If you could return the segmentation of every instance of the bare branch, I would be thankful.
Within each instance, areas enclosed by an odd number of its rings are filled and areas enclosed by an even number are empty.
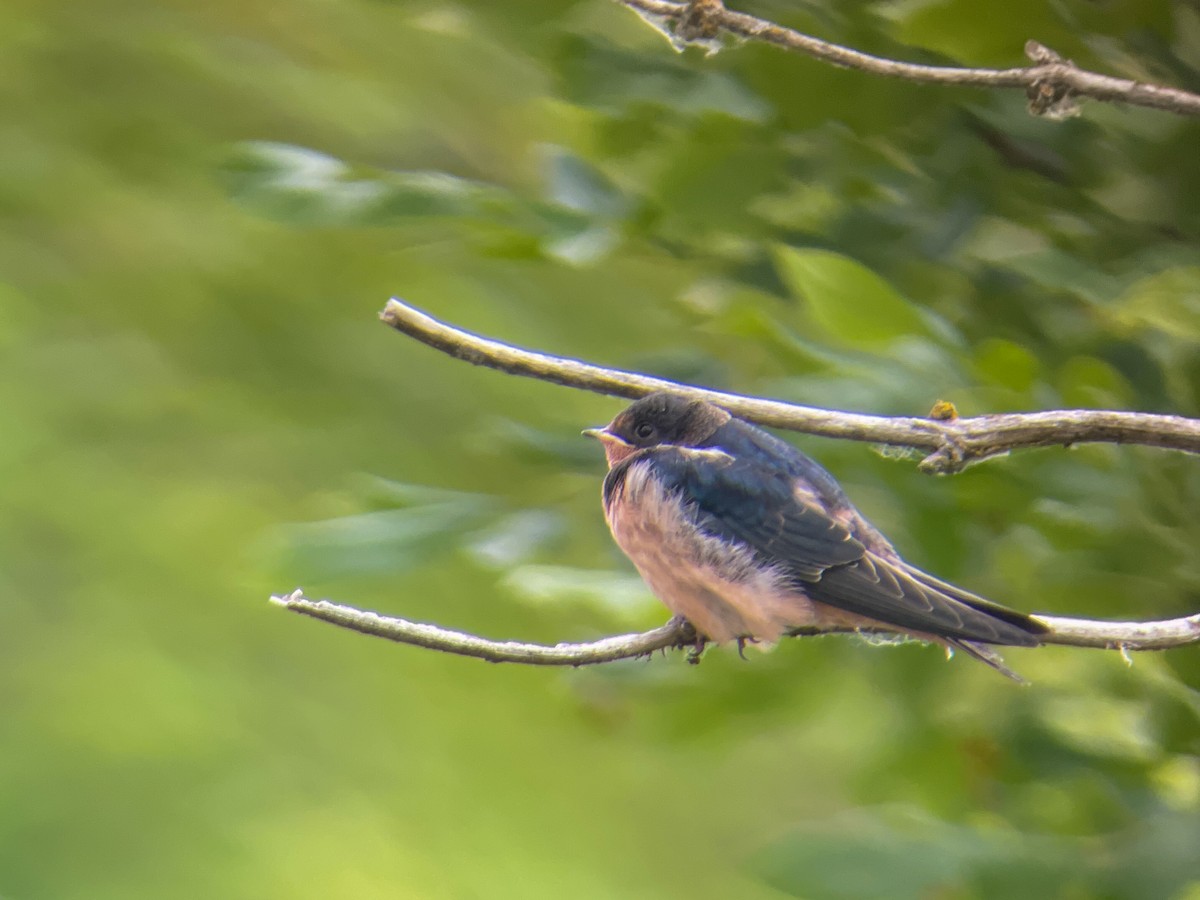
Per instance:
[[[290,610],[361,633],[415,646],[497,662],[508,662],[546,666],[581,666],[647,656],[655,651],[685,646],[696,641],[694,630],[683,621],[673,619],[665,625],[647,632],[605,638],[595,642],[576,644],[565,643],[552,646],[515,642],[498,642],[432,625],[413,622],[327,601],[311,601],[298,590],[291,594],[271,596],[271,602]]]
[[[650,20],[664,20],[674,26],[670,36],[685,43],[695,41],[708,45],[723,32],[746,39],[774,44],[837,66],[920,83],[1026,90],[1031,114],[1060,119],[1077,113],[1076,99],[1082,97],[1105,101],[1120,102],[1190,116],[1200,115],[1200,95],[1184,90],[1111,77],[1081,69],[1035,41],[1028,41],[1024,50],[1034,65],[1004,70],[920,65],[877,57],[818,39],[752,16],[727,10],[720,0],[694,0],[685,3],[668,0],[617,0]]]
[[[1136,651],[1164,650],[1200,642],[1200,613],[1175,619],[1144,622],[1116,622],[1038,615],[1031,616],[1051,629],[1050,633],[1040,637],[1044,643],[1091,648]]]
[[[544,666],[582,666],[647,656],[659,650],[702,646],[691,626],[681,619],[673,619],[661,627],[643,633],[615,636],[588,643],[562,643],[552,646],[515,642],[498,642],[428,624],[417,623],[327,601],[311,601],[298,590],[289,595],[272,596],[270,601],[291,611],[315,618],[356,632],[429,649],[496,662],[508,662]],[[1034,617],[1052,630],[1042,637],[1043,643],[1127,651],[1162,650],[1200,642],[1200,614],[1177,619],[1152,622],[1109,622],[1049,616]],[[848,631],[838,630],[797,629],[791,636],[803,636]]]
[[[1200,421],[1177,416],[1105,410],[1066,410],[943,419],[876,416],[814,408],[720,392],[526,350],[478,336],[442,322],[394,298],[381,313],[381,319],[395,329],[456,358],[505,372],[605,394],[634,399],[662,389],[686,393],[714,402],[742,418],[761,424],[815,435],[909,447],[930,453],[919,465],[924,471],[940,474],[956,473],[971,463],[1014,450],[1092,442],[1142,445],[1200,453]]]

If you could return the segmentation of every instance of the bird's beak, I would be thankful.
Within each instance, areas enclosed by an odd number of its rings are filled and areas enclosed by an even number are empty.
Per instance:
[[[607,427],[599,427],[584,429],[581,433],[586,436],[594,438],[606,444],[615,444],[628,446],[628,442],[617,435],[607,430]]]

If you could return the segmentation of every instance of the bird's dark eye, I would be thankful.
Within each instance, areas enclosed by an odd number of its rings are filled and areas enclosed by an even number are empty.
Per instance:
[[[648,439],[655,434],[655,427],[648,423],[641,423],[635,427],[634,432],[636,437],[643,440]]]

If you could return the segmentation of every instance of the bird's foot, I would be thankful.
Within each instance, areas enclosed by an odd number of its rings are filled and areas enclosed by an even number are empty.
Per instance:
[[[699,665],[708,640],[697,632],[689,647],[687,655],[687,662],[691,665]]]
[[[708,642],[707,638],[699,633],[689,621],[682,616],[677,615],[672,618],[668,624],[676,626],[681,634],[677,646],[681,649],[687,649],[687,662],[692,665],[697,665]]]

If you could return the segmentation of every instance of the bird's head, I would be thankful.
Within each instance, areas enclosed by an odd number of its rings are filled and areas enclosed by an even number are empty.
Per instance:
[[[608,463],[612,467],[639,450],[666,444],[687,447],[704,447],[718,428],[730,419],[729,413],[705,401],[670,392],[656,392],[636,401],[619,414],[606,427],[584,430],[584,434],[598,439],[603,443]]]

